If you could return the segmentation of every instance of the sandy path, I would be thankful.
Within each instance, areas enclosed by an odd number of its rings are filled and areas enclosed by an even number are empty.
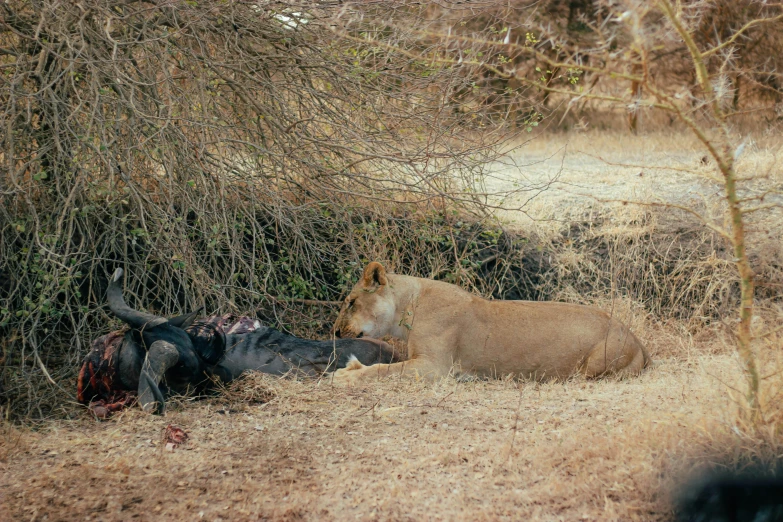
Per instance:
[[[485,188],[490,193],[516,191],[503,201],[504,206],[524,211],[506,211],[498,213],[511,223],[526,223],[533,219],[546,219],[583,214],[588,209],[603,201],[619,200],[670,203],[701,209],[721,204],[724,190],[711,162],[702,162],[705,148],[688,135],[662,135],[632,136],[624,134],[581,134],[577,135],[545,135],[536,138],[512,152],[507,159],[492,166]],[[778,161],[783,152],[780,140],[758,143],[748,140],[738,163],[738,171],[743,175],[758,175],[760,179],[742,184],[742,196],[758,195],[770,188],[779,190],[766,196],[765,201],[783,204],[783,165]]]

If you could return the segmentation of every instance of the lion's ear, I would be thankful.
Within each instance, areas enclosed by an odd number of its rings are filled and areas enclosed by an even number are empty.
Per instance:
[[[385,268],[379,262],[372,262],[367,265],[364,271],[362,283],[364,287],[382,286],[387,284],[388,280],[387,280]]]

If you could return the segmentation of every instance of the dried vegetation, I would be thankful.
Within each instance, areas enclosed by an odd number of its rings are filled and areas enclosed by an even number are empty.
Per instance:
[[[781,311],[783,220],[775,207],[748,215],[749,260],[756,275],[754,330],[764,423],[751,424],[744,415],[741,363],[733,352],[740,281],[728,243],[692,213],[723,226],[727,208],[716,191],[714,166],[692,138],[685,139],[666,118],[629,121],[639,137],[609,133],[539,134],[537,140],[502,157],[515,159],[511,176],[500,180],[497,161],[516,139],[503,121],[531,131],[553,113],[562,129],[618,125],[601,96],[627,93],[624,81],[606,82],[597,73],[622,69],[620,61],[591,61],[593,69],[546,68],[547,63],[581,59],[577,47],[606,8],[586,12],[588,2],[520,4],[515,10],[448,11],[472,37],[473,59],[443,33],[443,6],[385,2],[338,8],[330,4],[189,2],[182,6],[90,0],[78,4],[5,2],[0,22],[3,124],[0,184],[0,372],[0,518],[38,520],[169,518],[308,520],[312,519],[659,520],[671,518],[671,494],[683,478],[714,462],[732,467],[769,462],[781,452]],[[116,324],[104,307],[106,276],[121,264],[132,305],[169,315],[205,305],[209,311],[249,313],[299,335],[326,337],[339,300],[365,262],[376,258],[397,271],[449,281],[491,298],[554,299],[597,304],[629,323],[659,363],[638,379],[536,384],[498,381],[418,383],[390,380],[347,391],[319,381],[251,375],[207,399],[177,398],[165,419],[130,410],[103,424],[88,417],[72,400],[75,370],[91,339]],[[763,130],[747,119],[731,131],[756,133],[736,163],[748,202],[778,202],[781,177],[774,134],[780,91],[775,55],[762,63],[763,49],[777,48],[779,35],[753,30],[747,41],[734,75],[724,75],[717,53],[707,63],[710,73],[738,87],[728,105],[734,122],[757,110],[767,119]],[[635,60],[667,70],[652,87],[680,82],[683,48],[655,48],[666,56]],[[700,2],[684,2],[693,27],[716,25],[718,42],[736,29],[714,21],[720,10],[698,13]],[[566,156],[542,179],[534,170],[560,153],[563,143],[584,153],[570,168]],[[171,423],[185,430],[188,441],[169,452],[163,435]],[[630,197],[612,186],[629,186],[632,179],[664,180]],[[684,209],[677,190],[692,182],[697,203]],[[535,38],[547,17],[564,40]],[[505,36],[514,36],[518,57],[497,51]],[[772,17],[778,13],[756,5],[742,15]],[[580,85],[597,95],[568,102]],[[699,45],[720,45],[704,30]],[[686,99],[698,100],[698,88],[690,84]],[[500,24],[523,12],[510,30]],[[689,109],[703,123],[702,106]],[[623,154],[636,146],[642,157]]]
[[[519,258],[510,249],[502,252],[506,264],[526,260],[529,273],[537,275],[535,288],[550,288],[558,298],[593,303],[622,317],[646,343],[657,364],[638,379],[535,384],[510,381],[457,382],[450,378],[434,384],[390,380],[350,390],[332,388],[328,380],[280,379],[254,374],[206,400],[177,399],[162,420],[131,410],[103,424],[86,417],[42,423],[35,429],[6,426],[0,444],[3,502],[9,518],[48,518],[121,520],[153,514],[162,519],[204,515],[205,519],[307,520],[333,518],[412,520],[438,516],[443,519],[618,520],[670,520],[673,495],[685,479],[713,463],[741,467],[750,462],[768,462],[780,448],[774,433],[764,444],[736,413],[742,406],[740,365],[732,349],[732,324],[722,322],[724,298],[736,302],[736,282],[731,290],[731,271],[705,245],[703,233],[679,220],[676,227],[664,226],[667,217],[648,212],[627,213],[622,206],[592,210],[603,217],[580,227],[549,221],[535,222],[540,241],[521,243]],[[761,367],[770,373],[783,367],[777,335],[765,340]],[[169,423],[183,428],[190,437],[185,445],[168,452],[163,434]],[[779,401],[783,379],[776,375],[767,378],[765,405]],[[759,321],[771,324],[779,320],[774,301],[764,299]],[[651,292],[652,279],[670,291],[656,298]],[[393,261],[396,247],[377,250],[380,257]],[[532,234],[529,223],[518,225],[517,234]],[[463,285],[473,281],[473,271],[465,269]],[[488,252],[467,249],[479,259]],[[567,210],[582,214],[587,210],[569,206]],[[531,269],[530,258],[542,263]]]
[[[275,390],[275,397],[261,404],[234,403],[225,397],[177,405],[162,419],[131,410],[106,424],[85,418],[49,423],[37,432],[7,426],[0,455],[2,504],[7,519],[120,520],[153,516],[160,519],[202,517],[207,520],[307,520],[356,518],[362,520],[419,520],[429,518],[453,520],[669,520],[672,495],[682,479],[708,462],[726,460],[727,447],[739,447],[732,431],[734,406],[721,384],[736,385],[738,362],[717,346],[713,335],[694,342],[670,331],[668,340],[680,343],[677,358],[667,358],[637,380],[539,384],[502,381],[459,383],[450,378],[434,384],[389,380],[351,390],[332,388],[328,382],[285,380],[254,376],[247,382],[251,394],[260,387]],[[164,429],[173,423],[189,434],[188,443],[171,451],[165,450]],[[736,458],[742,464],[754,442],[746,439]],[[665,339],[653,329],[638,325],[645,339]]]

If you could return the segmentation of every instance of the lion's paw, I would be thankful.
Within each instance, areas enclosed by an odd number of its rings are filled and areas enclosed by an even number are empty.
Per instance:
[[[357,372],[345,368],[337,370],[332,377],[332,383],[337,386],[354,386],[358,381]]]
[[[352,355],[345,368],[339,369],[333,373],[332,381],[334,385],[343,386],[353,386],[358,382],[361,374],[360,370],[366,367]]]
[[[354,370],[358,370],[365,367],[354,355],[351,355],[344,369],[349,371]]]

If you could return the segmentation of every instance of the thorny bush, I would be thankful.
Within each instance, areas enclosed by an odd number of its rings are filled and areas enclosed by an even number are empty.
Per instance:
[[[358,262],[361,231],[352,215],[360,205],[376,215],[384,206],[453,207],[481,211],[481,171],[503,134],[487,125],[479,113],[470,116],[450,110],[449,94],[466,83],[464,75],[408,58],[404,31],[382,33],[400,50],[395,52],[335,36],[341,20],[353,19],[351,35],[377,31],[361,9],[373,10],[371,20],[385,15],[410,18],[413,27],[417,9],[400,9],[392,2],[354,8],[336,3],[284,2],[81,1],[74,2],[13,0],[0,5],[0,255],[1,401],[20,414],[42,416],[72,395],[71,375],[90,338],[110,326],[103,308],[105,275],[122,263],[130,280],[125,282],[135,304],[172,314],[185,305],[206,302],[216,307],[250,310],[278,296],[334,300],[351,273],[347,260]]]

